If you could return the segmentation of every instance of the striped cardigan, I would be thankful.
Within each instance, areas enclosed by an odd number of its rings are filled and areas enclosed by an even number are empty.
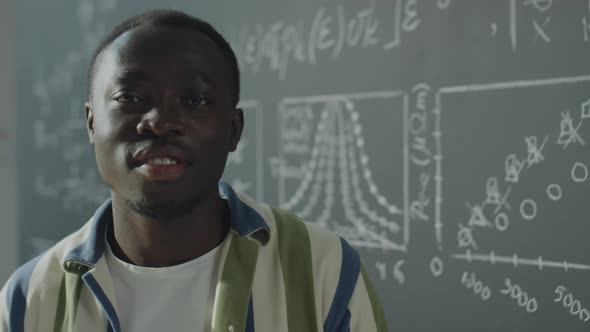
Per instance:
[[[357,252],[339,237],[302,221],[289,213],[257,203],[245,195],[237,193],[227,184],[220,182],[220,193],[228,202],[231,213],[231,230],[223,244],[215,296],[211,330],[216,332],[241,331],[275,332],[352,331],[366,332],[387,330],[383,312]],[[105,258],[105,234],[107,225],[112,217],[110,200],[103,204],[82,228],[61,241],[43,254],[20,267],[11,277],[0,293],[0,331],[20,332],[25,331],[120,331],[114,287]]]

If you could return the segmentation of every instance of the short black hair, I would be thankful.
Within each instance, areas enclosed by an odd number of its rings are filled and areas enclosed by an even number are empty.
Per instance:
[[[240,74],[237,59],[231,47],[224,37],[213,27],[209,23],[180,11],[172,10],[157,9],[147,11],[139,15],[134,16],[127,19],[118,25],[109,33],[103,39],[93,53],[88,70],[88,93],[91,97],[93,86],[93,80],[96,73],[96,63],[97,59],[107,46],[111,44],[117,37],[128,31],[140,26],[145,26],[179,28],[193,30],[203,34],[209,38],[220,50],[224,55],[229,64],[231,79],[230,87],[231,91],[232,101],[235,106],[238,103],[240,94]]]

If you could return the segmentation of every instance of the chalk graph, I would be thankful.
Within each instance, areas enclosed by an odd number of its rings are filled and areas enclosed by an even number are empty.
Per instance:
[[[550,95],[549,91],[577,89],[583,91],[590,86],[590,76],[581,76],[443,87],[435,90],[433,109],[425,109],[431,118],[430,136],[434,143],[429,146],[432,175],[419,172],[423,163],[413,162],[415,147],[424,147],[421,139],[417,141],[409,121],[414,120],[410,94],[402,91],[388,91],[285,98],[279,102],[279,156],[278,187],[279,205],[307,220],[337,232],[358,248],[378,249],[408,252],[411,235],[410,226],[414,220],[430,220],[434,227],[439,254],[433,257],[429,267],[435,278],[443,274],[446,259],[473,264],[487,264],[517,268],[535,268],[539,271],[560,269],[565,272],[590,270],[590,264],[579,255],[521,252],[519,243],[496,245],[488,232],[496,232],[498,242],[512,232],[512,239],[531,227],[554,227],[544,223],[543,208],[551,201],[557,209],[567,195],[579,195],[588,178],[590,160],[580,159],[582,149],[587,149],[588,131],[584,124],[590,116],[590,97],[572,100],[566,92],[559,97]],[[433,219],[422,218],[416,213],[412,199],[412,178],[420,178],[423,194],[428,183],[425,179],[432,179]],[[464,184],[457,182],[456,173],[474,177],[467,180],[473,187],[479,178],[484,196],[480,200],[474,195],[454,192]],[[491,119],[485,116],[478,122],[476,118],[491,109],[490,116],[512,118],[504,134],[491,127]],[[527,112],[515,113],[517,107],[539,108],[539,116],[553,117],[556,122],[540,123],[532,120]],[[401,123],[401,127],[386,132],[373,128],[368,132],[366,118],[370,118],[372,127],[376,122]],[[461,119],[472,126],[456,130],[457,110],[470,110],[471,118]],[[393,266],[394,278],[403,284],[403,259]],[[384,165],[378,154],[384,151],[401,166],[398,170],[392,164]],[[476,150],[450,151],[469,139]],[[563,176],[556,178],[544,176],[562,164]],[[387,279],[386,265],[379,260],[376,266],[383,280]],[[492,151],[507,149],[495,164]],[[387,177],[379,177],[376,171],[380,166],[388,169]],[[458,251],[443,250],[443,243],[454,243]],[[369,139],[372,130],[380,132],[382,140]],[[480,104],[491,98],[504,101],[491,105]],[[493,130],[501,139],[488,138],[486,133]],[[430,87],[422,83],[417,90],[430,92]],[[490,166],[482,167],[477,163],[466,169],[475,159]],[[471,106],[453,104],[448,101],[473,103]],[[511,98],[500,98],[497,93],[510,93]],[[546,95],[550,101],[537,104]],[[503,147],[498,150],[486,144]],[[477,125],[490,127],[486,131]]]
[[[452,259],[472,263],[499,265],[509,265],[515,268],[534,267],[541,271],[545,269],[560,269],[564,271],[590,271],[590,264],[583,261],[585,255],[579,255],[577,250],[570,250],[573,257],[557,257],[552,253],[534,253],[529,249],[527,256],[511,250],[508,244],[500,240],[510,238],[513,226],[518,237],[529,229],[528,236],[537,236],[536,227],[557,227],[572,241],[584,241],[576,234],[574,221],[560,221],[558,227],[542,217],[564,204],[564,196],[579,194],[588,178],[588,163],[586,143],[588,136],[588,128],[584,121],[588,118],[590,94],[583,98],[570,98],[571,90],[585,91],[590,85],[590,76],[579,76],[532,80],[526,80],[473,85],[445,87],[440,89],[437,95],[437,108],[441,111],[443,119],[458,116],[444,113],[448,106],[449,111],[461,109],[458,105],[460,98],[462,103],[471,103],[480,108],[479,116],[489,123],[489,117],[482,111],[493,108],[514,123],[511,136],[505,139],[512,151],[507,152],[496,164],[492,158],[490,163],[502,167],[480,184],[485,193],[480,201],[465,201],[466,215],[455,225],[445,224],[455,230],[457,247],[464,252],[451,254]],[[519,110],[537,108],[538,116],[554,119],[553,127],[543,128],[523,112],[502,113],[502,109]],[[492,107],[478,106],[478,103],[503,99],[504,93],[511,93],[514,105],[496,101]],[[450,218],[450,210],[456,209],[457,201],[441,207],[447,216],[445,220],[458,219],[454,213]],[[455,176],[450,182],[445,179],[445,186],[457,187],[456,182],[459,178]],[[484,142],[484,138],[469,136],[476,131],[465,130],[466,135],[474,140]],[[502,138],[498,137],[493,143],[503,145]],[[486,137],[485,130],[478,128],[477,132]],[[503,243],[503,249],[497,250],[498,243]],[[451,137],[447,144],[453,144],[455,137]],[[474,150],[475,158],[483,153]],[[538,104],[539,99],[543,101],[543,106]],[[452,159],[445,162],[455,164]],[[583,208],[577,204],[577,211]]]
[[[360,247],[405,251],[409,240],[409,217],[407,211],[408,176],[407,139],[406,122],[407,116],[407,97],[401,92],[393,91],[352,94],[285,98],[279,105],[280,139],[279,203],[281,207],[292,211],[304,219],[334,230],[345,237],[354,245]],[[367,129],[363,127],[363,116],[379,116],[382,122],[390,126],[388,131],[380,132],[383,142],[377,147],[380,151],[371,155],[368,145],[377,144],[366,139]],[[388,176],[378,179],[373,167],[384,162],[383,155],[395,155],[396,151],[405,156],[398,164],[404,165],[396,169],[392,164],[385,172]],[[398,199],[394,201],[383,192],[384,188],[396,188],[399,192],[390,194]]]

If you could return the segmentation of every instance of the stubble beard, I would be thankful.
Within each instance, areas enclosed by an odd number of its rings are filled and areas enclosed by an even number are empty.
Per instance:
[[[160,223],[172,222],[190,214],[199,201],[198,194],[193,197],[181,199],[160,198],[160,199],[144,197],[137,199],[127,199],[126,201],[128,205],[133,211],[149,220]]]

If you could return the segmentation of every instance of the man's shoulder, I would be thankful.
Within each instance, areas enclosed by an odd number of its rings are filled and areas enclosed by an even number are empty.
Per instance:
[[[15,270],[5,285],[6,291],[11,296],[16,296],[20,294],[30,294],[38,292],[43,293],[47,288],[58,287],[63,275],[63,262],[68,253],[78,246],[83,243],[85,230],[88,225],[72,233],[33,258],[24,263]]]
[[[336,233],[319,224],[307,222],[293,213],[279,209],[273,208],[275,231],[273,235],[277,245],[286,287],[296,289],[296,292],[312,291],[315,305],[322,321],[328,321],[341,313],[345,313],[357,283],[360,274],[361,262],[358,252],[343,238]]]
[[[311,223],[288,211],[277,208],[271,208],[274,217],[275,235],[279,244],[283,249],[298,253],[308,252],[319,267],[324,263],[333,262],[338,262],[338,267],[343,260],[348,261],[348,257],[342,256],[357,255],[355,250],[351,247],[347,241],[336,233],[319,224]],[[335,265],[331,263],[323,266],[327,267]]]
[[[297,215],[285,210],[278,208],[270,208],[274,217],[275,227],[279,237],[291,239],[295,238],[298,242],[303,239],[300,237],[307,238],[312,242],[319,241],[338,242],[342,239],[337,234],[320,225],[305,220]]]

